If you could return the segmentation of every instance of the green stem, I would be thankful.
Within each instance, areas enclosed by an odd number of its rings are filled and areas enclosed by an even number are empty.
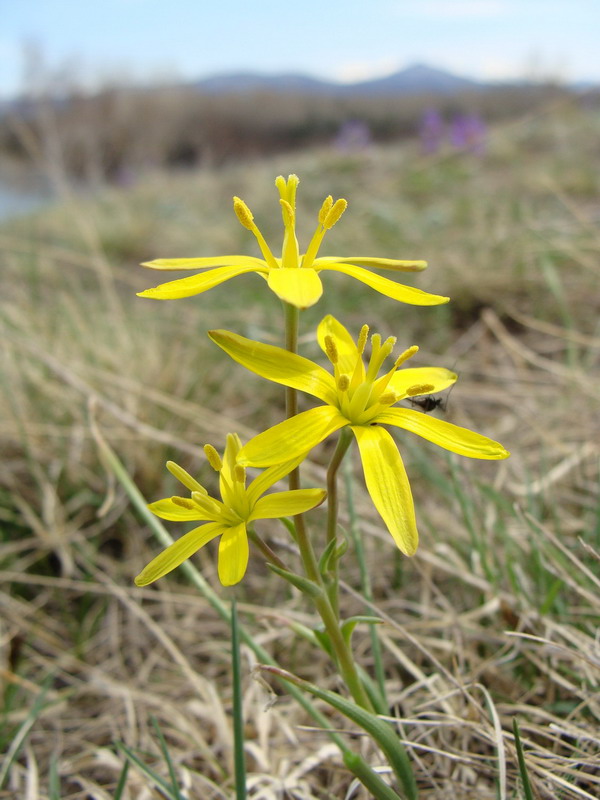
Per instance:
[[[374,710],[360,678],[351,651],[342,634],[336,612],[327,594],[314,550],[304,522],[304,515],[300,514],[294,517],[298,546],[306,575],[311,580],[322,588],[322,594],[315,599],[315,606],[322,620],[333,647],[341,676],[356,703],[367,710]],[[299,318],[299,310],[290,304],[284,302],[285,314],[285,334],[286,350],[297,354]],[[286,415],[288,419],[297,414],[297,391],[286,386]],[[289,474],[289,490],[300,488],[299,468]]]
[[[352,434],[348,428],[343,428],[338,439],[337,445],[330,462],[327,472],[327,544],[335,542],[337,535],[338,507],[338,484],[337,477],[340,466],[352,440]],[[338,560],[334,554],[331,559],[331,569],[329,575],[328,591],[331,603],[335,613],[339,618],[339,597]]]
[[[275,564],[278,567],[287,571],[289,569],[286,565],[275,553],[269,546],[256,532],[253,528],[247,527],[247,533],[249,538],[258,548],[266,558],[268,562]]]
[[[354,504],[353,483],[352,470],[349,461],[345,468],[346,499],[350,523],[349,527],[354,546],[359,567],[362,591],[369,604],[367,608],[368,613],[378,616],[378,612],[373,605],[373,593],[362,540],[358,525],[358,520]],[[369,625],[376,680],[384,707],[388,707],[385,683],[385,673],[381,646],[375,625]]]
[[[237,612],[236,600],[234,596],[231,603],[231,627],[232,661],[233,707],[234,747],[234,765],[236,800],[246,800],[246,774],[244,744],[245,739],[244,732],[242,701],[241,677],[240,641]]]

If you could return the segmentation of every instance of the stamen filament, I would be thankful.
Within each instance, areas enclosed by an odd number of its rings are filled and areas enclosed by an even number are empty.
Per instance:
[[[396,368],[400,367],[406,361],[411,358],[419,351],[419,347],[415,345],[409,348],[402,353],[396,360],[395,365]]]
[[[191,491],[197,491],[207,495],[207,490],[184,469],[174,462],[168,461],[166,464],[167,468],[176,479]]]
[[[280,268],[276,260],[266,242],[262,234],[254,222],[252,213],[246,204],[239,197],[234,196],[233,200],[234,208],[236,215],[243,226],[252,232],[257,240],[259,247],[268,266],[273,269]]]

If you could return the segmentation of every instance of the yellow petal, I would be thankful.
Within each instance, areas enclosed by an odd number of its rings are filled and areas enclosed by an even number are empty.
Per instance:
[[[141,266],[157,270],[187,270],[220,267],[223,266],[248,266],[253,269],[260,268],[266,269],[267,266],[264,260],[254,257],[239,255],[233,256],[225,256],[190,258],[158,259],[151,261],[142,263]]]
[[[339,358],[338,364],[339,372],[342,374],[352,375],[357,362],[360,358],[356,344],[354,340],[346,328],[336,319],[331,315],[327,315],[320,323],[317,330],[317,336],[320,347],[326,354],[325,336],[332,336],[335,342]]]
[[[251,482],[247,489],[247,495],[250,506],[253,507],[258,499],[272,486],[295,469],[305,458],[306,453],[302,453],[295,458],[276,465],[272,466],[265,470]]]
[[[349,257],[339,258],[331,256],[327,257],[319,257],[313,262],[315,269],[323,269],[327,268],[327,264],[347,264],[370,268],[388,269],[388,270],[408,272],[419,272],[423,270],[427,267],[427,262],[422,260],[400,260],[384,258],[368,257]]]
[[[223,457],[222,465],[219,476],[219,483],[221,496],[226,505],[231,505],[235,491],[235,482],[234,471],[237,461],[237,457],[242,445],[238,434],[234,433],[228,433],[226,439],[226,445]]]
[[[171,521],[204,520],[212,518],[206,515],[202,509],[188,509],[176,504],[170,498],[166,498],[152,503],[148,505],[149,510],[157,516],[163,519]]]
[[[315,304],[321,297],[323,290],[322,284],[318,275],[313,269],[291,268],[279,268],[270,271],[268,277],[269,288],[282,300],[300,309],[305,309]]]
[[[228,529],[224,532],[219,543],[218,566],[219,579],[224,586],[234,585],[242,579],[246,571],[249,557],[249,548],[245,522]]]
[[[267,268],[262,261],[260,267],[252,265],[246,266],[219,267],[196,275],[162,284],[156,287],[137,293],[141,297],[147,297],[155,299],[179,299],[199,294],[211,289],[218,285],[239,275],[251,272],[266,272]]]
[[[248,521],[260,519],[268,519],[292,516],[303,513],[321,504],[327,495],[325,489],[309,489],[293,490],[275,493],[261,497],[257,502]]]
[[[143,586],[150,584],[173,570],[208,542],[223,532],[224,528],[222,524],[211,522],[194,529],[183,536],[171,545],[150,562],[134,580],[136,585]]]
[[[433,394],[444,390],[455,383],[458,375],[444,368],[428,367],[422,368],[409,368],[397,370],[392,377],[387,387],[394,391],[401,398],[406,396],[407,389],[414,386],[421,385],[431,385],[433,388],[426,394]]]
[[[311,394],[327,403],[335,402],[337,395],[334,379],[331,374],[310,360],[281,348],[261,343],[224,330],[213,330],[208,333],[210,338],[238,363],[264,378]]]
[[[490,460],[506,459],[510,454],[501,444],[487,437],[464,428],[410,409],[400,408],[392,408],[377,415],[377,423],[390,424],[408,430],[445,449],[466,457]]]
[[[443,304],[449,301],[448,297],[431,294],[418,289],[400,284],[359,267],[338,262],[322,264],[319,269],[341,272],[360,281],[371,288],[386,296],[398,301],[414,305],[427,306]]]
[[[377,426],[352,426],[358,443],[367,488],[375,506],[380,514],[398,547],[405,554],[409,556],[415,554],[418,544],[418,536],[412,495],[407,475],[397,447],[390,434],[383,428]]]
[[[299,414],[273,427],[251,439],[241,450],[237,461],[243,465],[259,467],[282,463],[296,456],[307,452],[337,430],[349,423],[334,406],[320,406]]]

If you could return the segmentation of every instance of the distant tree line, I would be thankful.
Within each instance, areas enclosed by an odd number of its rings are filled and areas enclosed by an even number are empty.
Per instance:
[[[74,92],[59,100],[24,101],[3,113],[0,119],[0,153],[25,162],[41,159],[58,161],[67,175],[84,180],[126,180],[128,175],[157,168],[184,168],[202,165],[219,165],[229,161],[333,143],[341,128],[351,120],[360,120],[368,129],[371,142],[389,142],[417,136],[426,110],[434,107],[443,117],[474,113],[488,124],[518,116],[568,94],[568,90],[551,85],[516,87],[469,91],[454,95],[411,95],[391,97],[302,95],[273,92],[209,95],[189,87],[145,89],[109,88],[92,96]]]

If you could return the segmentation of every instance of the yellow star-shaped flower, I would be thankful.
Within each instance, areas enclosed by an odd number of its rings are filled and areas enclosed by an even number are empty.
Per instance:
[[[218,573],[221,583],[226,586],[238,583],[245,574],[249,556],[247,526],[256,520],[292,516],[309,510],[322,503],[327,493],[322,489],[305,489],[280,492],[264,495],[267,489],[294,469],[303,458],[303,454],[265,470],[246,487],[245,468],[239,464],[238,456],[242,445],[237,434],[229,434],[222,462],[213,446],[207,445],[205,449],[209,462],[219,473],[221,501],[209,496],[205,488],[181,467],[171,462],[166,463],[168,468],[191,493],[190,497],[173,497],[160,500],[147,506],[153,513],[164,519],[173,521],[204,520],[204,524],[188,532],[150,562],[135,579],[136,586],[145,586],[168,574],[215,537],[220,536],[218,559]]]
[[[255,466],[268,466],[307,452],[331,434],[347,426],[351,428],[358,444],[367,488],[374,503],[400,550],[408,556],[416,552],[418,539],[413,500],[406,472],[396,444],[382,424],[406,429],[448,450],[467,457],[483,459],[505,459],[509,454],[502,445],[482,435],[411,409],[391,407],[402,399],[439,392],[453,384],[458,376],[446,369],[431,367],[398,369],[418,348],[414,346],[398,357],[391,368],[380,377],[378,372],[384,361],[392,352],[395,342],[393,337],[383,342],[378,334],[373,335],[371,356],[366,369],[362,357],[368,335],[368,326],[364,326],[356,343],[341,323],[328,315],[318,326],[318,342],[335,368],[333,375],[314,362],[283,349],[253,341],[227,331],[209,331],[210,338],[236,361],[262,377],[313,395],[325,403],[288,419],[251,439],[238,454],[238,463]]]
[[[287,182],[281,175],[275,181],[279,191],[284,227],[284,237],[281,257],[275,257],[255,223],[248,207],[240,198],[234,196],[234,210],[242,225],[254,234],[261,250],[263,258],[240,255],[192,258],[159,259],[143,263],[145,267],[161,270],[185,270],[200,269],[204,271],[190,277],[172,281],[141,292],[139,296],[157,299],[174,299],[187,297],[202,293],[241,274],[254,272],[266,280],[270,289],[282,300],[301,309],[314,305],[322,295],[323,289],[319,273],[326,270],[344,273],[392,299],[409,304],[425,306],[446,303],[449,298],[432,294],[397,283],[372,272],[372,268],[409,272],[420,271],[426,267],[427,262],[368,257],[316,257],[326,231],[335,225],[347,207],[347,200],[339,199],[334,203],[331,196],[326,198],[319,213],[317,227],[305,253],[301,254],[295,232],[297,175],[289,175]]]

